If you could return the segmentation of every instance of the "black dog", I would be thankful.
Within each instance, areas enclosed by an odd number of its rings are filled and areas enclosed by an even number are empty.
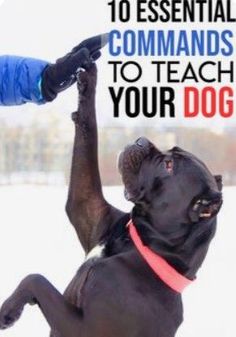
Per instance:
[[[193,155],[176,147],[167,152],[163,153],[145,138],[141,138],[134,144],[126,148],[119,158],[119,168],[124,182],[126,198],[135,204],[131,214],[126,214],[107,203],[103,197],[98,167],[97,152],[97,132],[95,108],[96,68],[94,65],[90,70],[80,73],[79,86],[80,95],[79,110],[72,115],[76,128],[70,186],[67,207],[67,213],[87,254],[87,260],[81,267],[63,296],[41,275],[30,275],[23,280],[13,294],[3,305],[0,311],[0,329],[9,328],[20,316],[25,304],[38,304],[52,330],[51,337],[173,337],[182,321],[182,309],[181,292],[183,287],[194,278],[205,257],[210,242],[216,231],[216,217],[221,205],[221,179],[213,177],[205,165]],[[134,240],[137,234],[139,243]],[[131,217],[133,222],[127,226]],[[159,259],[160,263],[156,263],[155,258]]]

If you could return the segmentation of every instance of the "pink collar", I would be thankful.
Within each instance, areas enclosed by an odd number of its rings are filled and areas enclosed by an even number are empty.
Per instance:
[[[187,286],[193,282],[185,277],[175,270],[172,266],[167,263],[167,261],[143,244],[135,227],[131,219],[127,225],[129,230],[130,236],[134,244],[139,252],[151,268],[160,279],[173,290],[179,293],[182,293],[186,286]]]

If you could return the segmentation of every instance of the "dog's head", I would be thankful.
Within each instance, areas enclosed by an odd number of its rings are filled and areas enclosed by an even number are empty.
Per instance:
[[[125,195],[127,199],[135,204],[134,210],[135,214],[146,227],[149,232],[149,236],[158,236],[159,240],[163,236],[163,242],[171,244],[178,243],[182,248],[186,241],[195,238],[206,229],[209,233],[208,238],[212,237],[215,230],[215,226],[199,226],[200,223],[209,223],[214,220],[222,204],[222,197],[221,193],[222,185],[221,177],[212,175],[204,163],[192,154],[176,147],[166,152],[162,152],[149,141],[145,138],[140,138],[132,145],[127,146],[124,151],[120,154],[118,165],[125,187]]]
[[[145,138],[140,138],[132,145],[126,147],[124,151],[120,154],[118,166],[125,186],[125,195],[127,199],[135,204],[145,213],[156,213],[156,220],[160,225],[167,226],[177,222],[178,220],[182,223],[197,222],[202,219],[207,219],[216,215],[220,208],[222,202],[221,191],[222,185],[221,176],[213,176],[208,169],[205,164],[192,154],[176,147],[166,152],[162,152]]]

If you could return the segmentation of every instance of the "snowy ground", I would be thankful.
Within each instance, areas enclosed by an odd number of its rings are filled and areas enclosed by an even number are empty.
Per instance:
[[[83,260],[84,256],[73,229],[69,224],[64,211],[67,188],[50,187],[18,186],[20,187],[0,187],[0,203],[1,207],[0,220],[0,246],[1,266],[0,289],[0,304],[10,294],[21,279],[29,273],[40,273],[46,276],[62,292]],[[236,293],[235,289],[236,279],[235,247],[236,235],[235,215],[234,211],[236,195],[236,188],[226,188],[224,192],[224,206],[220,216],[217,236],[212,245],[206,261],[198,276],[197,282],[185,292],[184,299],[185,321],[178,333],[178,337],[236,337],[235,314]],[[48,337],[48,326],[40,312],[36,307],[27,307],[20,321],[12,328],[6,331],[0,332],[0,336],[9,337]],[[127,210],[130,206],[123,199],[122,188],[105,188],[106,196],[115,204]]]

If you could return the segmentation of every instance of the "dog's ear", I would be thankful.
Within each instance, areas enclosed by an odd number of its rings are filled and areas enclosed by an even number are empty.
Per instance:
[[[203,195],[199,197],[194,200],[190,207],[189,216],[191,221],[194,222],[198,222],[205,219],[209,219],[216,215],[219,211],[222,205],[222,194],[219,192],[210,192],[208,193]]]
[[[222,176],[220,175],[216,175],[215,178],[219,191],[222,191],[223,185]]]

